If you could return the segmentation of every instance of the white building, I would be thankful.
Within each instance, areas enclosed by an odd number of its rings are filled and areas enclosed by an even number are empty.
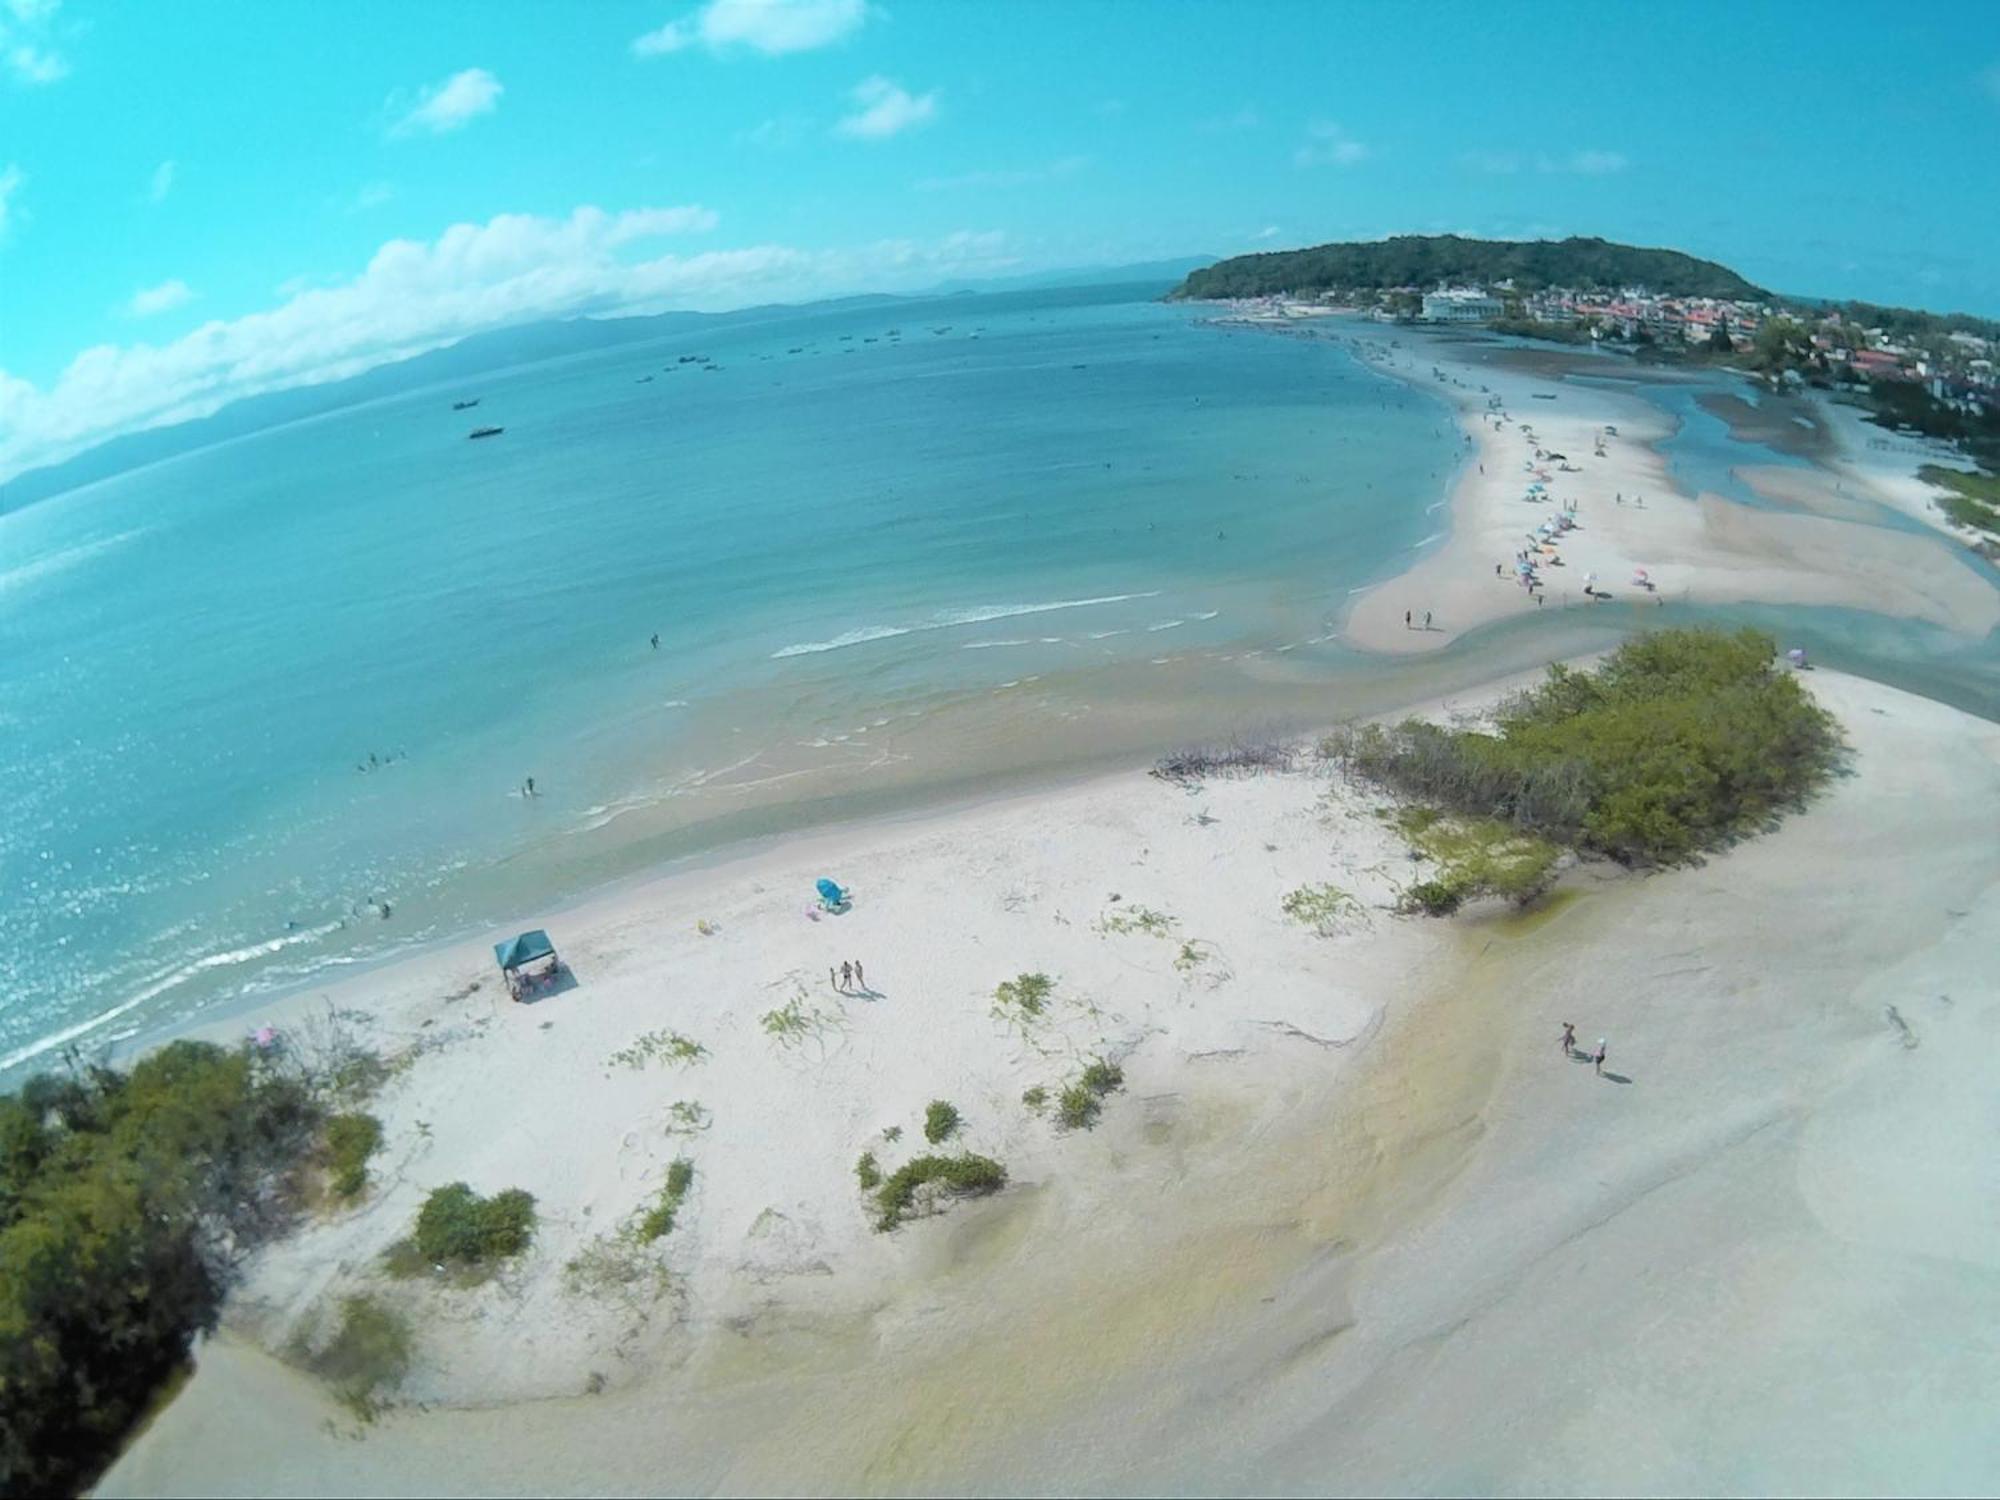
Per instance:
[[[1501,302],[1479,290],[1471,288],[1453,288],[1425,294],[1422,300],[1422,319],[1427,322],[1452,323],[1469,323],[1486,321],[1500,316],[1503,309]]]

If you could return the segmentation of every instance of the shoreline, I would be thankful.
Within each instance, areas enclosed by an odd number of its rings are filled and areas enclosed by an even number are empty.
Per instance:
[[[1918,517],[1900,488],[1856,461],[1845,438],[1835,465],[1808,459],[1779,479],[1770,465],[1741,475],[1757,492],[1782,498],[1785,510],[1756,510],[1711,492],[1690,495],[1676,485],[1659,446],[1674,430],[1646,399],[1569,380],[1464,358],[1443,340],[1411,339],[1414,349],[1353,333],[1354,352],[1383,374],[1436,394],[1452,407],[1479,465],[1451,487],[1447,538],[1409,569],[1357,596],[1341,621],[1344,637],[1366,650],[1397,656],[1432,652],[1485,624],[1553,608],[1653,609],[1664,603],[1830,605],[1925,621],[1962,635],[1983,637],[2000,624],[2000,591],[1934,537],[1875,526],[1840,492],[1847,483],[1865,488],[1879,505]],[[1579,522],[1540,569],[1546,603],[1537,604],[1511,575],[1511,563],[1531,529],[1567,504]],[[1398,618],[1405,609],[1436,624],[1412,630]],[[1574,473],[1536,457],[1536,450],[1565,455]],[[1522,503],[1529,484],[1546,486],[1538,503]],[[1591,577],[1603,597],[1592,603],[1581,591]]]
[[[565,1481],[617,1493],[746,1491],[1239,1490],[1456,1490],[1674,1489],[1979,1489],[1977,1396],[1900,1412],[1893,1468],[1866,1413],[1912,1381],[1977,1393],[1998,1373],[1972,1330],[1996,1312],[1996,1261],[1963,1153],[1902,1170],[1919,1143],[1979,1130],[1991,1106],[1971,1042],[1997,1014],[1977,979],[2000,923],[2000,856],[1961,812],[2000,795],[2000,728],[1895,689],[1823,671],[1809,681],[1849,730],[1856,766],[1806,812],[1701,866],[1638,879],[1586,865],[1541,912],[1433,923],[1374,915],[1402,854],[1354,793],[1303,773],[1212,783],[1197,797],[1134,773],[678,877],[557,945],[572,954],[582,987],[527,1009],[446,991],[464,976],[445,963],[376,998],[384,1034],[437,1036],[376,1106],[390,1129],[377,1196],[262,1255],[190,1386],[106,1476],[99,1494],[540,1489]],[[451,1178],[536,1191],[545,1219],[531,1262],[480,1293],[416,1285],[421,1357],[399,1410],[356,1430],[310,1382],[257,1349],[357,1284],[428,1185]],[[1000,1196],[877,1236],[852,1204],[852,1154],[941,1095],[967,1114],[966,1146],[1006,1160],[1015,1184]],[[683,1150],[697,1163],[688,1221],[666,1245],[674,1292],[645,1311],[562,1294],[558,1262],[647,1194],[664,1157]],[[770,1048],[752,1019],[769,991],[826,943],[864,953],[881,999],[854,1004],[820,1056]],[[1097,1132],[1053,1135],[1015,1095],[1102,1045],[1128,1073]],[[1040,963],[1090,1003],[1033,1048],[985,1016],[991,978]],[[1285,923],[1275,905],[1292,880],[1332,877],[1367,896],[1365,924],[1322,939]],[[711,1046],[697,1067],[630,1072],[602,1061],[636,1029],[670,1024]],[[857,904],[830,934],[790,894],[834,851]],[[1562,1018],[1609,1036],[1622,1083],[1564,1067],[1547,1045]],[[714,1127],[689,1141],[654,1134],[673,1096],[703,1098]],[[1091,924],[1145,903],[1177,917],[1171,940]],[[1212,940],[1227,976],[1180,975],[1170,960],[1181,937]],[[1870,1380],[1822,1357],[1825,1338],[1873,1350]],[[1793,934],[1794,960],[1769,967],[1771,927]],[[1716,1320],[1742,1314],[1764,1333],[1721,1339]],[[1591,1315],[1549,1320],[1552,1298]]]

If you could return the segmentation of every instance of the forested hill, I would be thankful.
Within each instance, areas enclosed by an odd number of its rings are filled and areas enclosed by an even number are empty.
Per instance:
[[[1169,296],[1173,299],[1214,299],[1402,287],[1428,288],[1441,283],[1491,284],[1511,278],[1518,291],[1532,292],[1549,286],[1598,291],[1640,286],[1662,294],[1765,301],[1770,295],[1724,266],[1675,251],[1621,245],[1598,238],[1573,237],[1559,241],[1491,241],[1449,236],[1400,236],[1378,241],[1327,244],[1314,248],[1236,256],[1192,273]]]

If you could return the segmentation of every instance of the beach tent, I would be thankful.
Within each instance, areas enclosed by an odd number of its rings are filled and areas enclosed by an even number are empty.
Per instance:
[[[816,888],[823,907],[830,911],[838,911],[845,907],[849,902],[848,894],[835,882],[830,879],[822,877],[816,881]]]
[[[496,959],[502,972],[510,972],[543,959],[553,959],[556,955],[552,942],[544,930],[532,930],[495,945]]]

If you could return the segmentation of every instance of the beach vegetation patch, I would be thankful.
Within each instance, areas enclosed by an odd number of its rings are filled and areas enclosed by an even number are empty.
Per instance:
[[[1100,1058],[1087,1065],[1077,1080],[1063,1089],[1056,1100],[1056,1123],[1064,1130],[1090,1129],[1101,1115],[1104,1097],[1123,1087],[1124,1075],[1119,1065]]]
[[[1025,1090],[1021,1096],[1022,1102],[1029,1110],[1039,1113],[1046,1107],[1048,1100],[1048,1089],[1042,1085],[1035,1085]]]
[[[1121,935],[1136,932],[1155,937],[1164,938],[1170,937],[1177,920],[1169,914],[1141,905],[1132,905],[1112,912],[1101,918],[1097,925],[1099,932],[1110,935]]]
[[[1926,482],[1944,489],[1946,493],[1939,503],[1949,518],[1957,524],[2000,536],[2000,475],[1967,472],[1928,463],[1918,470],[1918,476]]]
[[[0,1398],[0,1493],[74,1493],[89,1488],[162,1387],[184,1368],[192,1336],[214,1326],[224,1297],[246,1254],[295,1222],[322,1139],[326,1096],[268,1052],[177,1040],[122,1071],[74,1061],[64,1073],[36,1075],[0,1102]]]
[[[1627,641],[1590,672],[1553,664],[1543,682],[1500,705],[1492,729],[1445,727],[1418,720],[1350,728],[1328,738],[1324,751],[1351,774],[1434,810],[1447,829],[1430,840],[1488,846],[1516,878],[1539,857],[1526,849],[1494,849],[1490,824],[1639,866],[1685,862],[1770,825],[1785,811],[1799,806],[1834,772],[1842,750],[1837,725],[1808,695],[1795,674],[1775,666],[1776,643],[1762,631],[1691,628],[1649,634]],[[1412,823],[1403,832],[1423,839],[1427,832]]]
[[[989,1194],[1003,1187],[1008,1179],[1005,1167],[999,1162],[970,1152],[954,1156],[926,1155],[914,1159],[893,1172],[875,1192],[878,1231],[891,1231],[907,1218],[944,1199]]]
[[[1002,981],[996,988],[992,1012],[995,1017],[1023,1028],[1043,1017],[1047,1010],[1055,988],[1055,981],[1045,973],[1021,973],[1012,979]]]
[[[536,1220],[533,1196],[521,1189],[509,1189],[484,1198],[462,1181],[434,1189],[420,1209],[413,1236],[416,1249],[429,1263],[451,1267],[478,1267],[521,1254],[532,1241]]]
[[[1434,915],[1450,914],[1471,899],[1493,895],[1525,906],[1546,891],[1562,854],[1557,845],[1496,819],[1447,816],[1428,806],[1400,808],[1394,821],[1419,857],[1436,862],[1437,873],[1404,891],[1404,908]]]
[[[827,1032],[840,1030],[842,1022],[839,1016],[812,1003],[801,989],[785,1003],[762,1014],[759,1018],[759,1025],[778,1046],[786,1050],[797,1050],[818,1039],[822,1039]]]
[[[654,1204],[640,1219],[635,1232],[642,1243],[652,1243],[674,1230],[677,1216],[693,1183],[694,1169],[690,1159],[681,1156],[671,1163],[661,1194]]]
[[[926,1107],[924,1132],[927,1143],[940,1144],[958,1132],[962,1124],[962,1117],[955,1106],[945,1100],[933,1100]]]
[[[671,1030],[659,1030],[642,1034],[631,1043],[613,1054],[609,1061],[613,1064],[641,1070],[654,1061],[675,1066],[689,1066],[707,1057],[707,1049],[697,1041]]]
[[[359,1422],[372,1422],[384,1408],[383,1392],[392,1391],[405,1376],[413,1359],[414,1340],[406,1318],[397,1310],[370,1296],[353,1296],[342,1300],[339,1319],[332,1337],[317,1352],[295,1347],[301,1365],[331,1386],[334,1396]]]
[[[880,1186],[883,1179],[879,1164],[873,1152],[864,1152],[858,1157],[855,1167],[855,1174],[860,1188],[865,1192],[871,1192]]]
[[[1310,928],[1323,937],[1337,931],[1344,919],[1360,915],[1362,906],[1354,896],[1336,885],[1328,883],[1299,887],[1287,893],[1281,900],[1281,910],[1287,918]]]
[[[383,1138],[382,1124],[375,1116],[357,1111],[332,1116],[326,1124],[324,1149],[327,1171],[327,1189],[334,1199],[345,1202],[358,1198],[367,1186],[367,1162],[379,1148]]]
[[[713,1124],[713,1114],[697,1100],[677,1100],[669,1105],[666,1133],[670,1135],[693,1135],[707,1130]]]

